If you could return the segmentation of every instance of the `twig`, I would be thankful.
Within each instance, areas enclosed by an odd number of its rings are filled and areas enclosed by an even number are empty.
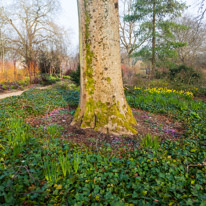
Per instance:
[[[206,163],[204,162],[201,164],[199,163],[195,165],[189,164],[191,165],[187,165],[187,173],[189,173],[189,167],[199,167],[206,166]]]

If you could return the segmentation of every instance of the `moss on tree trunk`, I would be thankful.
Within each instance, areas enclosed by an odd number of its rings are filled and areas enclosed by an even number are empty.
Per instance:
[[[80,27],[80,51],[81,73],[81,84],[80,101],[79,106],[75,114],[72,124],[81,126],[83,128],[91,128],[104,133],[123,134],[132,134],[137,133],[133,127],[136,123],[131,110],[126,101],[124,94],[122,79],[120,56],[119,26],[118,7],[118,0],[78,0]]]

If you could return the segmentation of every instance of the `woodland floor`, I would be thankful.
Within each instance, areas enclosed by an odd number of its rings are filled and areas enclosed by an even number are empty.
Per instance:
[[[56,109],[44,116],[40,116],[36,118],[27,119],[27,123],[36,128],[43,126],[46,132],[47,126],[56,124],[62,127],[63,132],[60,138],[70,141],[74,143],[82,143],[89,146],[100,147],[106,144],[110,144],[114,148],[122,147],[126,144],[130,149],[137,148],[139,145],[140,139],[144,136],[148,134],[159,137],[163,142],[165,139],[176,140],[180,138],[184,132],[184,126],[179,122],[173,119],[163,115],[155,114],[137,109],[133,109],[133,113],[137,121],[136,130],[138,131],[138,135],[119,137],[112,135],[103,134],[89,129],[85,130],[70,126],[73,117],[72,114],[74,112],[74,108],[67,107],[69,108],[62,108]]]
[[[170,93],[152,93],[146,92],[142,89],[138,90],[125,91],[127,100],[137,121],[136,129],[138,134],[131,136],[117,136],[104,134],[90,130],[84,130],[70,126],[74,113],[79,101],[79,91],[70,88],[70,86],[60,84],[45,90],[32,89],[17,97],[13,97],[0,100],[0,205],[103,205],[205,205],[205,187],[206,183],[205,176],[206,167],[205,138],[205,118],[206,104],[202,101],[198,101],[182,94]]]

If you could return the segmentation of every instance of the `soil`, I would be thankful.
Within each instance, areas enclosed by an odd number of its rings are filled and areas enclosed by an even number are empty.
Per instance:
[[[193,99],[200,101],[206,102],[206,96],[198,96],[200,97],[196,97]]]
[[[36,128],[42,127],[46,131],[47,126],[53,124],[62,126],[62,136],[57,138],[65,139],[74,143],[83,144],[94,147],[98,148],[106,144],[108,144],[114,148],[121,147],[127,145],[128,148],[134,149],[139,147],[142,137],[144,137],[148,134],[158,137],[159,140],[164,141],[167,139],[174,140],[180,139],[184,132],[184,126],[182,123],[178,122],[173,119],[163,115],[155,114],[137,109],[133,109],[133,114],[137,121],[137,125],[135,127],[139,133],[137,135],[129,136],[116,136],[108,134],[103,134],[90,129],[86,129],[86,130],[70,126],[70,124],[73,118],[74,108],[67,107],[69,108],[62,108],[56,109],[49,113],[44,116],[39,117],[26,120],[29,124]]]

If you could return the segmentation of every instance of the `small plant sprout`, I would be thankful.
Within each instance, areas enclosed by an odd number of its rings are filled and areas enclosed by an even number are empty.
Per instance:
[[[66,154],[66,158],[64,155],[60,155],[58,159],[63,173],[63,176],[66,177],[68,172],[69,176],[71,172],[71,165],[67,155]]]
[[[24,125],[22,120],[20,119],[11,119],[8,124],[9,131],[8,134],[8,141],[9,145],[13,148],[13,152],[14,156],[18,155],[21,151],[21,149],[22,145],[26,143],[28,140],[28,135],[27,130],[28,128]]]
[[[51,161],[51,159],[47,157],[48,158],[43,159],[43,169],[46,180],[52,183],[57,183],[60,178],[60,169],[59,164],[55,161]]]
[[[79,154],[74,153],[73,155],[74,159],[74,169],[75,173],[77,173],[79,168],[80,160]]]
[[[160,145],[158,138],[159,137],[154,136],[154,138],[151,134],[147,134],[146,137],[143,137],[140,144],[141,144],[142,147],[150,148],[154,149],[158,149]]]
[[[50,138],[54,138],[60,136],[61,134],[61,128],[57,125],[52,124],[52,125],[47,126],[46,129],[47,133],[48,133]]]

